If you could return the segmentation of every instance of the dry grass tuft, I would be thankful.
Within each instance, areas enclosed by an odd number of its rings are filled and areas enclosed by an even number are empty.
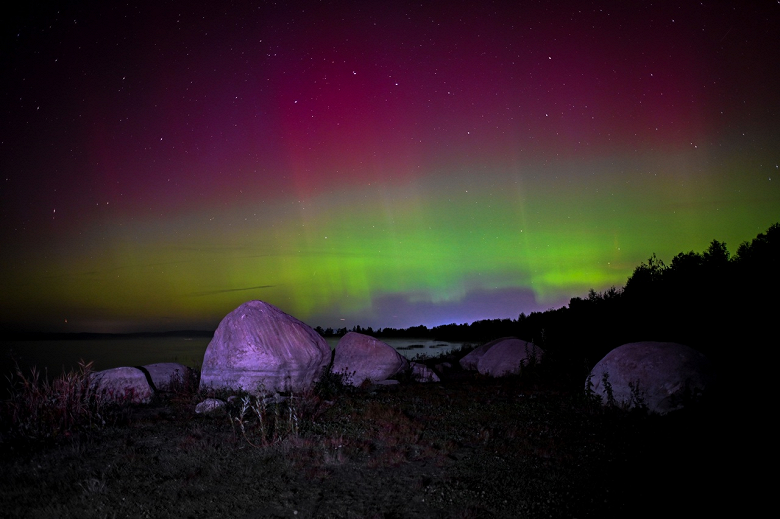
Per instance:
[[[3,401],[0,410],[2,421],[1,438],[29,440],[56,440],[73,435],[76,432],[101,428],[106,424],[106,419],[109,408],[90,385],[93,363],[80,360],[77,369],[65,372],[50,382],[47,373],[41,373],[33,366],[26,375],[16,363],[15,371],[7,377],[10,384],[9,398]]]

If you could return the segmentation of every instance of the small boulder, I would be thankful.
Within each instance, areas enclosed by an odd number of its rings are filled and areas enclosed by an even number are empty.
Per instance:
[[[245,390],[256,394],[262,387],[266,392],[283,391],[301,391],[312,386],[331,360],[331,350],[326,341],[312,328],[274,306],[262,301],[248,301],[232,311],[222,320],[205,352],[200,383],[201,388]]]
[[[225,409],[227,404],[225,401],[218,399],[212,398],[208,398],[203,401],[197,404],[194,411],[198,414],[211,414]]]
[[[147,403],[151,401],[153,391],[147,380],[145,373],[136,367],[119,367],[92,373],[90,383],[91,390],[105,401],[117,403]]]
[[[431,382],[440,382],[440,379],[436,373],[432,369],[425,365],[420,363],[414,362],[410,362],[411,371],[411,375],[412,379],[418,382],[424,383]]]
[[[469,370],[476,370],[481,374],[497,377],[520,373],[523,366],[532,362],[539,362],[543,355],[543,350],[531,342],[523,341],[513,337],[505,337],[485,344],[471,352],[460,360],[461,368]]]
[[[596,364],[586,381],[586,390],[590,389],[601,398],[604,404],[608,404],[610,391],[615,404],[622,407],[646,406],[649,412],[663,414],[682,408],[687,403],[704,393],[714,381],[714,371],[706,356],[685,345],[667,342],[639,342],[626,344],[614,349]]]
[[[149,375],[155,390],[160,391],[172,391],[183,386],[191,375],[192,369],[179,363],[169,362],[171,363],[158,363],[146,365],[142,367]]]
[[[350,332],[341,338],[335,348],[332,372],[344,374],[344,383],[357,386],[368,380],[373,383],[378,383],[387,379],[408,368],[408,360],[389,345],[373,337],[355,332]]]

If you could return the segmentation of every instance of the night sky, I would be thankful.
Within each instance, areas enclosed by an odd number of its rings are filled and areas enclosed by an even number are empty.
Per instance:
[[[777,1],[493,2],[205,2],[149,2],[37,2],[4,13],[0,89],[0,330],[120,332],[215,328],[223,316],[246,300],[263,299],[315,327],[405,327],[508,317],[564,305],[573,297],[624,284],[635,267],[654,253],[667,262],[679,252],[702,251],[715,238],[732,250],[780,220],[780,5]]]

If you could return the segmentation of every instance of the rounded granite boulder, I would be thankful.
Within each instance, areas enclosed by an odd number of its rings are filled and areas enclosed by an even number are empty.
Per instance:
[[[639,406],[646,407],[650,412],[664,414],[684,407],[686,403],[693,401],[703,394],[712,384],[715,378],[714,370],[706,357],[697,351],[685,345],[668,342],[638,342],[625,344],[612,350],[594,366],[586,381],[586,390],[590,389],[595,395],[599,396],[604,404],[613,403],[621,407],[629,408]]]
[[[232,311],[222,320],[205,352],[200,383],[201,388],[244,390],[256,394],[265,391],[301,391],[311,387],[331,361],[331,350],[326,341],[314,329],[270,304],[260,301],[248,301]]]
[[[153,395],[153,390],[148,381],[145,373],[136,367],[118,367],[92,373],[90,379],[91,390],[103,400],[118,403],[149,403]]]
[[[506,337],[491,341],[475,349],[460,360],[461,367],[466,370],[475,370],[482,374],[497,377],[520,373],[523,367],[532,362],[540,362],[543,355],[542,349],[530,342],[524,341],[514,337]]]
[[[344,383],[357,386],[368,380],[373,383],[384,381],[409,367],[408,360],[389,345],[373,337],[355,332],[349,332],[340,339],[335,349],[332,372],[344,374]]]

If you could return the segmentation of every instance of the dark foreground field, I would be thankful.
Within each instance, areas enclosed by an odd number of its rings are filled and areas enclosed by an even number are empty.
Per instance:
[[[0,514],[4,517],[58,518],[191,517],[477,518],[482,517],[635,517],[703,515],[718,509],[726,498],[722,487],[728,452],[713,446],[728,444],[725,430],[716,418],[714,403],[664,418],[601,408],[578,392],[555,389],[519,376],[493,380],[460,373],[439,384],[402,383],[396,386],[349,389],[333,385],[278,405],[268,404],[263,410],[263,425],[250,410],[241,417],[241,401],[236,399],[228,411],[210,416],[194,415],[194,406],[203,396],[184,391],[155,399],[153,404],[112,411],[110,424],[91,430],[82,430],[56,442],[5,441],[0,444]]]

